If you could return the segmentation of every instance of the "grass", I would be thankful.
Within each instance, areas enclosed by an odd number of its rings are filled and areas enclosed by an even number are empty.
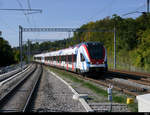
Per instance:
[[[138,107],[136,103],[131,103],[133,104],[129,104],[128,107],[130,110],[130,111],[137,112],[138,112]]]
[[[107,92],[104,90],[88,82],[85,82],[85,81],[81,84],[84,86],[90,89],[95,92],[95,93],[100,95],[107,96]]]
[[[73,81],[74,82],[79,83],[83,86],[87,87],[88,88],[100,96],[103,96],[107,98],[108,96],[108,95],[107,91],[97,86],[90,82],[83,80],[79,78],[77,78],[77,76],[72,74],[68,72],[63,71],[62,73],[62,71],[55,68],[50,67],[50,70],[54,72],[60,76],[63,77],[67,78]],[[116,93],[112,93],[113,101],[113,102],[126,104],[126,97],[124,96],[117,96],[117,95]],[[137,104],[135,103],[133,104],[131,104],[128,106],[131,111],[135,112],[139,111],[137,109]]]

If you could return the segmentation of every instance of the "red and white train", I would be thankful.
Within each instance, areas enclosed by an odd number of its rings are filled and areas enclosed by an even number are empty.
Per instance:
[[[77,72],[81,74],[86,73],[100,72],[104,72],[107,71],[108,68],[107,63],[107,56],[106,49],[101,43],[97,42],[84,42],[79,44],[78,44],[73,47],[68,47],[70,48],[63,49],[56,51],[49,52],[40,54],[34,55],[34,61],[39,63],[43,63],[43,64],[52,66],[64,69],[71,71]]]

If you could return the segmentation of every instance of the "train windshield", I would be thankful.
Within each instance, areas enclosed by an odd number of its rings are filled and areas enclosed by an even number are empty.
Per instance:
[[[102,59],[103,57],[103,46],[99,43],[87,43],[87,48],[92,59]]]

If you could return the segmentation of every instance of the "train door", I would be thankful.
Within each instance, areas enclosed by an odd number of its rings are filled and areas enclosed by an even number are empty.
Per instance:
[[[82,73],[86,71],[86,63],[84,55],[82,53],[78,52],[77,59],[77,66],[78,72],[81,72]]]
[[[81,53],[80,54],[80,58],[81,62],[80,60],[81,66],[81,73],[86,72],[87,67],[86,66],[85,56]]]
[[[78,50],[77,55],[77,60],[76,64],[77,72],[79,72],[81,63],[80,62],[80,52]]]

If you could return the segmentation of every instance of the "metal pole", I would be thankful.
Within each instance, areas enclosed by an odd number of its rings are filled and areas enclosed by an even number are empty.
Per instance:
[[[29,64],[30,62],[30,39],[29,41]]]
[[[116,69],[116,27],[114,25],[114,69]]]
[[[20,26],[19,26],[19,48],[20,48],[20,52],[21,52],[21,44],[20,44],[21,42],[20,42],[21,40],[20,39],[21,37],[20,37],[20,33],[22,33],[20,32]],[[20,53],[20,61],[21,61],[21,53]],[[20,66],[22,66],[20,65]],[[21,64],[21,63],[20,63]]]
[[[147,14],[149,11],[149,0],[147,0]]]
[[[28,63],[30,63],[30,42],[28,38]]]
[[[27,41],[27,50],[28,60],[28,64],[29,62],[29,38]]]
[[[20,55],[21,67],[21,71],[22,69],[22,28],[19,24],[19,39],[20,43],[19,41],[20,45]]]

